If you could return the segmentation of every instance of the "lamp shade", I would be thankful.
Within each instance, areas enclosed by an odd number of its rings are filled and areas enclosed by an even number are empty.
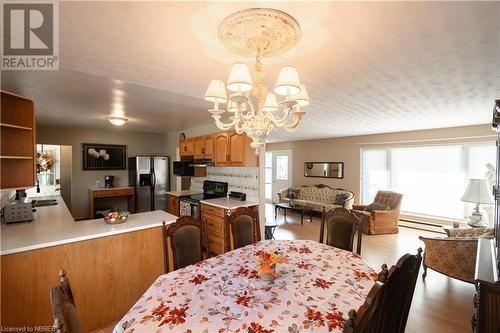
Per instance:
[[[232,65],[227,84],[227,89],[234,92],[242,92],[251,91],[253,84],[249,69],[245,63],[237,62]]]
[[[279,109],[277,99],[275,94],[273,93],[269,93],[266,97],[266,99],[262,110],[265,112],[271,112],[276,111]]]
[[[284,66],[281,70],[279,74],[278,78],[276,82],[274,92],[280,95],[288,95],[286,94],[295,95],[300,93],[300,82],[297,69],[292,66]]]
[[[461,199],[462,201],[483,204],[494,204],[492,197],[490,193],[490,187],[486,179],[470,179],[468,186],[464,194]]]
[[[301,89],[300,93],[294,96],[293,96],[292,100],[295,100],[301,106],[305,106],[309,104],[310,102],[307,90],[305,86],[306,85],[300,84],[300,89]]]
[[[227,100],[227,95],[225,87],[224,81],[219,79],[212,79],[209,85],[205,94],[205,100],[212,102],[225,103]]]

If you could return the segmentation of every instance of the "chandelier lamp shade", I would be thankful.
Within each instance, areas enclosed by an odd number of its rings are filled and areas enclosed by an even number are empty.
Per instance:
[[[220,79],[211,79],[205,94],[205,100],[213,103],[213,108],[208,110],[211,114],[218,128],[222,130],[229,130],[233,128],[239,134],[246,133],[252,141],[251,145],[258,155],[260,148],[264,146],[266,138],[270,132],[278,128],[282,128],[287,131],[294,131],[298,126],[304,114],[301,108],[309,104],[309,97],[305,86],[300,80],[297,68],[290,65],[283,66],[280,71],[273,90],[269,91],[264,82],[265,74],[262,69],[261,57],[280,54],[287,50],[296,44],[300,36],[300,28],[297,21],[288,14],[274,9],[264,8],[253,8],[234,13],[226,18],[221,24],[218,31],[219,39],[227,48],[241,56],[250,57],[255,57],[254,69],[252,73],[245,62],[237,62],[232,65],[229,72],[227,83]],[[226,110],[220,107],[227,102]]]

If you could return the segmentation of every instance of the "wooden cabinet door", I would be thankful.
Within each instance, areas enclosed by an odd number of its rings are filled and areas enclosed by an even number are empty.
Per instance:
[[[205,158],[205,153],[204,155],[205,149],[205,137],[198,137],[194,138],[194,158],[197,159],[201,159]]]
[[[185,139],[180,142],[180,156],[193,156],[194,154],[194,144],[193,139]]]
[[[210,135],[204,137],[204,154],[205,158],[213,159],[214,157],[215,147],[215,143],[214,136]]]
[[[245,145],[244,147],[246,141],[244,135],[238,134],[235,132],[228,132],[229,152],[229,164],[232,166],[245,166]]]
[[[216,166],[223,166],[228,165],[228,157],[229,153],[228,148],[228,133],[220,133],[216,135],[215,135],[214,139],[215,143],[214,144],[215,149],[214,154],[214,161]]]
[[[177,216],[179,216],[179,197],[172,195],[168,195],[167,205],[168,205],[167,211],[171,214]]]

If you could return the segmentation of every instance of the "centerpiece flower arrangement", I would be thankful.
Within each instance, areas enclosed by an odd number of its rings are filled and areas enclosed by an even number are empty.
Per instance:
[[[267,252],[262,250],[257,252],[256,257],[256,264],[258,273],[261,279],[268,281],[273,281],[278,275],[276,272],[276,264],[281,263],[288,263],[288,258],[282,255],[276,251],[274,252]]]

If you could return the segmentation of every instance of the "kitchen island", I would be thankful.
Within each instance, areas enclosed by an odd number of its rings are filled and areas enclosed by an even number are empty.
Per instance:
[[[158,276],[164,273],[164,261],[161,222],[173,223],[176,217],[163,211],[155,211],[130,215],[127,222],[117,225],[108,225],[101,219],[74,222],[61,197],[57,197],[58,205],[37,208],[34,221],[6,225],[2,225],[1,230],[1,323],[2,327],[29,327],[51,325],[53,321],[49,297],[50,288],[56,286],[58,281],[58,271],[63,268],[69,277],[77,308],[83,322],[85,331],[97,329],[119,319]]]
[[[258,201],[242,201],[225,197],[222,198],[218,198],[203,200],[200,201],[201,207],[201,218],[206,224],[208,236],[208,243],[211,254],[216,255],[222,254],[231,250],[230,244],[232,236],[229,224],[229,217],[237,208],[244,207],[254,207],[258,209]],[[255,237],[260,240],[260,228],[257,228]]]

